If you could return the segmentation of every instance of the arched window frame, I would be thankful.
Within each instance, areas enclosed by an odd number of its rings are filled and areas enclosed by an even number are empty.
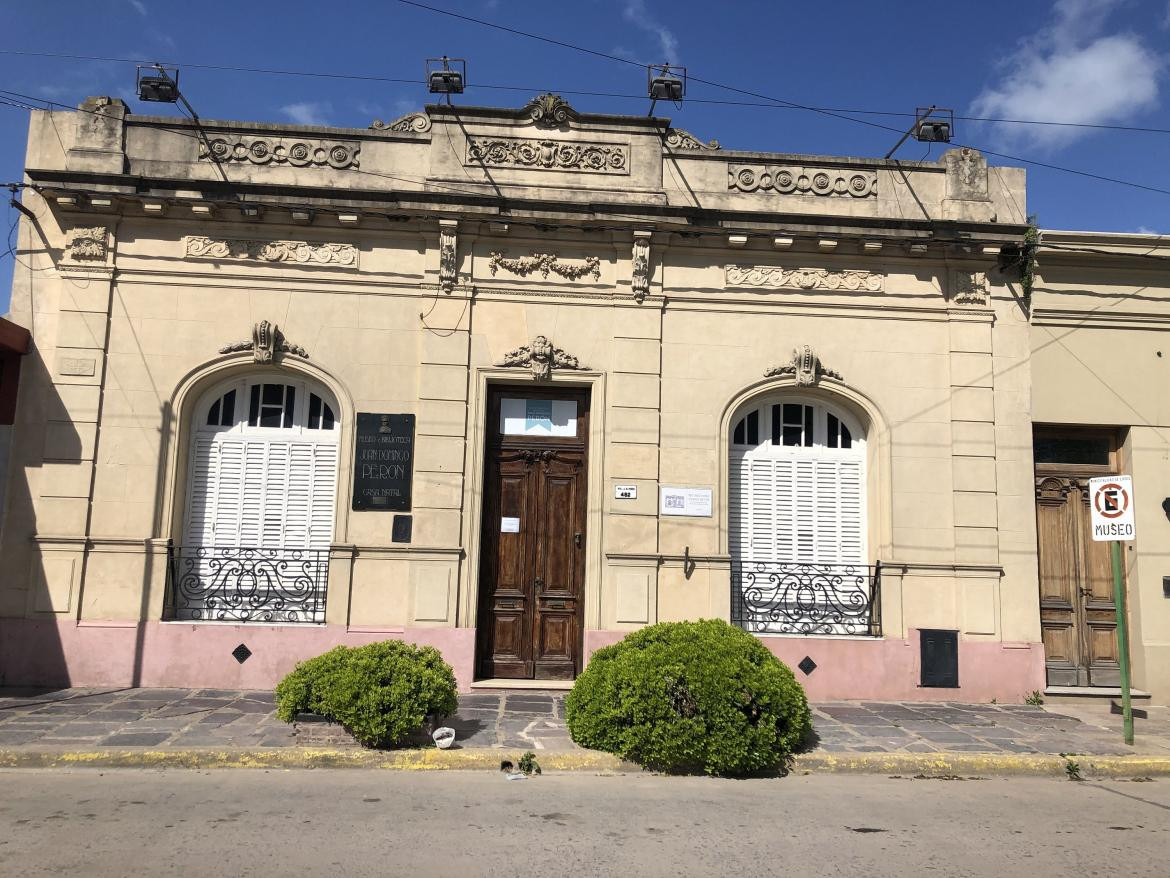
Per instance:
[[[195,408],[193,427],[195,434],[237,434],[263,436],[297,435],[307,440],[338,443],[340,435],[340,422],[337,416],[338,405],[328,390],[316,382],[307,381],[297,376],[262,374],[249,374],[221,383],[203,395]],[[288,426],[261,426],[263,409],[276,407],[270,403],[266,406],[264,400],[266,386],[284,386],[281,408],[288,395],[288,387],[293,389],[291,410],[288,414]],[[258,388],[259,406],[256,423],[252,424],[251,401],[254,388]],[[233,398],[233,416],[227,424],[223,413],[225,400]],[[217,423],[209,423],[213,411],[218,405],[219,417]],[[320,401],[320,414],[315,413],[314,398]],[[320,426],[312,427],[311,414],[317,414],[316,421]]]
[[[334,537],[340,478],[341,427],[335,396],[319,382],[275,370],[260,373],[243,373],[220,383],[198,397],[189,414],[190,440],[181,544],[168,547],[168,585],[165,618],[183,621],[307,623],[324,623],[330,550]],[[263,426],[261,410],[266,388],[279,389],[279,425]],[[250,404],[253,388],[259,388],[254,412]],[[231,416],[226,415],[225,400],[233,400]]]
[[[739,408],[730,420],[728,441],[729,461],[729,549],[734,561],[749,560],[735,537],[744,523],[733,519],[737,513],[742,515],[744,499],[734,493],[742,488],[740,469],[744,462],[750,467],[752,461],[803,461],[846,462],[856,469],[852,483],[858,510],[847,539],[840,539],[834,551],[827,550],[816,525],[812,538],[797,532],[798,525],[790,511],[796,504],[776,503],[769,526],[792,528],[790,557],[782,559],[784,563],[868,564],[867,432],[862,422],[850,412],[823,399],[790,391],[777,393],[755,398]],[[801,405],[812,412],[812,441],[810,445],[783,445],[784,412],[781,408],[780,444],[773,444],[772,406]],[[849,448],[841,447],[841,432],[834,448],[827,436],[831,417],[849,433]],[[747,422],[754,414],[756,419],[757,441],[752,444]],[[782,553],[786,535],[777,531],[775,552]],[[736,442],[740,424],[744,424],[744,441]],[[841,521],[839,534],[845,535],[845,524]],[[751,527],[760,526],[753,515]]]

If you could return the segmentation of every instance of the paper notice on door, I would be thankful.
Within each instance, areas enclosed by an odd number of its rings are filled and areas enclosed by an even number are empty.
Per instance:
[[[502,517],[501,520],[500,533],[518,533],[520,528],[520,519],[517,517]]]

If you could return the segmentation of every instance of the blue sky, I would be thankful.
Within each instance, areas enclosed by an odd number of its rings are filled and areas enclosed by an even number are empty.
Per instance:
[[[982,0],[978,3],[925,0],[713,3],[708,0],[583,0],[568,4],[534,0],[422,0],[432,5],[639,62],[686,64],[691,75],[776,99],[815,107],[902,113],[933,103],[969,116],[1170,128],[1170,0]],[[427,56],[466,57],[471,87],[461,100],[465,104],[519,106],[542,90],[560,91],[581,111],[645,114],[647,99],[567,94],[574,91],[635,96],[645,91],[645,73],[636,67],[516,36],[391,0],[326,4],[289,0],[276,4],[204,0],[199,4],[157,0],[58,0],[36,3],[1,0],[7,49],[186,63],[180,78],[184,93],[202,117],[366,127],[375,118],[392,119],[428,102],[421,84],[255,74],[195,68],[195,64],[357,74],[419,81]],[[803,110],[710,103],[759,99],[693,81],[682,109],[660,105],[658,112],[704,139],[717,138],[727,148],[865,156],[884,155],[899,135],[879,127]],[[1170,190],[1170,134],[1032,125],[1007,125],[959,120],[955,139],[966,144]],[[1044,227],[1170,233],[1170,196],[1030,166],[1029,207]],[[0,89],[73,105],[92,93],[120,96],[138,113],[171,113],[173,107],[140,104],[133,96],[134,64],[0,55]],[[0,105],[0,182],[20,180],[27,132],[27,112]],[[13,258],[0,258],[0,313],[7,309]],[[844,113],[880,126],[903,130],[909,122],[901,116]],[[937,158],[941,150],[910,141],[897,155],[907,159]],[[6,232],[17,214],[2,207]],[[1016,164],[993,156],[992,164]]]

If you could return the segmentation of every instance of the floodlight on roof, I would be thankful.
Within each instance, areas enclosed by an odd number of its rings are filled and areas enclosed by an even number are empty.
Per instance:
[[[929,143],[947,143],[951,141],[954,129],[954,117],[953,110],[932,107],[928,109],[918,108],[916,112],[916,119],[914,135],[918,141]]]
[[[446,96],[449,104],[451,94],[463,94],[466,84],[466,59],[454,59],[443,56],[439,58],[432,58],[426,60],[426,79],[429,92],[433,94],[442,94]]]
[[[681,66],[663,64],[647,66],[647,93],[652,102],[649,115],[653,115],[656,104],[659,100],[670,101],[677,105],[685,98],[686,84],[686,68]]]
[[[178,81],[179,72],[177,67],[167,67],[157,64],[147,66],[137,65],[137,91],[139,99],[146,102],[153,102],[176,103],[180,96]]]
[[[914,122],[889,152],[884,157],[890,159],[904,142],[912,136],[918,141],[928,143],[950,143],[954,130],[954,110],[937,108],[934,104],[927,108],[917,108]]]

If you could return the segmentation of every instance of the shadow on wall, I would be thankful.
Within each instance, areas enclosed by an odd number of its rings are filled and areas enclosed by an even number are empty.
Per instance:
[[[76,595],[81,571],[83,539],[45,543],[42,538],[61,533],[88,510],[88,488],[92,467],[80,432],[70,418],[39,350],[33,344],[22,361],[14,424],[9,431],[3,504],[0,508],[0,686],[64,687],[71,684],[59,627],[77,621]],[[34,489],[46,498],[34,504]],[[54,496],[70,493],[84,495],[80,497]]]

